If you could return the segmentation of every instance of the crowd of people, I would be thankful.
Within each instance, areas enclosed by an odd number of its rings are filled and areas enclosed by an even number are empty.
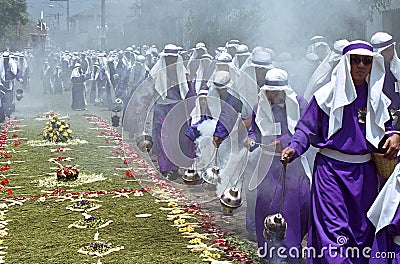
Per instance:
[[[87,103],[112,108],[117,97],[123,102],[123,126],[130,138],[139,138],[145,134],[151,136],[152,147],[147,149],[165,179],[175,181],[181,175],[180,168],[195,168],[200,174],[214,164],[223,155],[219,182],[215,182],[218,196],[222,194],[235,175],[240,180],[246,196],[246,226],[250,238],[257,241],[261,255],[272,261],[297,262],[305,255],[289,253],[302,252],[302,240],[308,235],[307,247],[315,249],[315,255],[306,256],[307,263],[400,263],[400,213],[398,209],[400,197],[396,181],[387,181],[377,174],[371,153],[382,152],[387,160],[397,159],[400,148],[400,95],[398,85],[400,78],[400,63],[392,36],[384,31],[373,35],[370,42],[340,39],[329,45],[322,36],[314,36],[299,63],[287,51],[277,55],[273,49],[262,47],[249,48],[238,40],[230,40],[211,55],[204,43],[199,42],[190,51],[168,43],[161,52],[154,46],[130,46],[123,50],[113,50],[108,53],[90,50],[79,52],[62,51],[52,53],[44,59],[41,74],[43,93],[60,94],[70,90],[72,95],[71,108],[76,111],[87,110]],[[1,85],[0,122],[10,115],[18,84],[24,90],[29,90],[29,57],[25,54],[11,56],[6,50],[0,63]],[[280,212],[287,223],[285,238],[277,244],[265,237],[265,217]],[[379,252],[394,253],[393,257],[377,258],[370,257]],[[348,254],[350,250],[363,252],[367,247],[371,256]],[[269,249],[278,245],[284,249],[285,255]],[[382,195],[390,198],[390,205],[374,202],[383,200]],[[397,166],[391,179],[400,176]],[[282,193],[283,202],[276,193]]]

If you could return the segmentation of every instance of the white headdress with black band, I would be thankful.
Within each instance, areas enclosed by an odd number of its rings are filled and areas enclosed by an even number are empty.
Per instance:
[[[388,108],[390,101],[382,92],[385,71],[383,58],[380,54],[373,52],[373,47],[365,41],[357,40],[349,43],[343,50],[343,56],[339,62],[337,67],[337,71],[332,73],[331,81],[315,92],[315,98],[319,106],[329,117],[328,138],[332,137],[338,130],[342,128],[343,116],[343,110],[345,106],[350,104],[356,99],[357,95],[356,90],[351,75],[350,55],[353,54],[369,56],[373,57],[372,67],[371,72],[367,78],[368,86],[367,114],[366,117],[366,139],[377,148],[380,141],[383,137],[385,133],[385,124],[390,118]]]

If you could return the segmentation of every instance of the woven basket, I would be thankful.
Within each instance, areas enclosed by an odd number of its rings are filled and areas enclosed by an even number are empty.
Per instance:
[[[392,160],[390,160],[386,158],[384,158],[383,154],[377,153],[372,153],[373,160],[376,166],[377,171],[378,175],[386,179],[390,177],[390,176],[393,172],[398,162],[397,158]]]

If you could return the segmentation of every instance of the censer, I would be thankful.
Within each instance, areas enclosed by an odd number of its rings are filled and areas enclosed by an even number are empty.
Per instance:
[[[236,186],[233,186],[232,188],[226,189],[220,198],[221,208],[222,206],[222,212],[224,215],[231,216],[233,215],[235,209],[236,209],[242,205],[242,201],[241,194]]]
[[[193,163],[192,167],[191,167],[184,172],[184,175],[182,175],[182,178],[185,184],[190,185],[195,185],[201,181],[201,177],[200,176],[196,170],[194,165]]]
[[[136,139],[136,144],[140,151],[144,152],[145,153],[149,153],[151,150],[153,146],[153,139],[151,135],[146,131],[151,130],[151,128],[149,128],[150,124],[149,116],[154,108],[155,104],[154,102],[151,102],[151,107],[146,114],[145,119],[143,120],[139,119],[144,123],[142,135],[138,136]]]
[[[282,178],[282,187],[280,205],[279,212],[275,214],[266,216],[264,220],[264,232],[263,232],[265,239],[269,242],[273,244],[279,244],[286,236],[287,223],[282,214],[284,199],[285,184],[286,172],[286,165],[287,164],[283,163],[282,168],[281,174],[278,183]],[[269,207],[272,208],[278,184],[277,185],[274,192],[273,198]],[[283,162],[285,160],[280,161]]]
[[[136,141],[137,145],[138,148],[143,152],[150,152],[151,149],[153,145],[152,137],[146,132],[144,131],[142,135],[138,137]]]
[[[205,172],[202,173],[202,177],[205,182],[210,184],[213,185],[217,185],[221,180],[219,175],[220,169],[217,162],[218,158],[218,147],[216,150],[215,158],[215,162],[213,167],[212,168],[208,168]]]
[[[16,98],[19,102],[23,97],[23,93],[24,93],[22,89],[17,89],[16,92]]]
[[[242,204],[241,190],[237,187],[239,182],[243,179],[245,164],[242,164],[242,170],[232,187],[226,189],[222,194],[220,198],[220,202],[222,211],[223,214],[227,216],[232,216],[235,210],[241,206]],[[247,160],[248,150],[246,150],[246,155],[241,159],[246,162]]]

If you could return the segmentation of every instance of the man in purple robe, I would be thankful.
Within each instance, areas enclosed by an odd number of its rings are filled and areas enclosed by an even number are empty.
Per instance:
[[[13,97],[12,95],[13,91],[13,81],[17,76],[18,68],[17,70],[17,65],[13,59],[10,56],[9,51],[4,51],[0,63],[0,75],[1,79],[0,96],[1,103],[0,110],[0,122],[4,121],[6,116],[10,117]]]
[[[180,147],[185,147],[185,143],[180,140],[188,140],[184,134],[188,127],[187,123],[183,124],[170,123],[164,122],[168,114],[179,102],[195,95],[194,87],[188,84],[188,73],[183,64],[182,58],[178,53],[178,48],[172,44],[168,44],[160,54],[160,59],[151,70],[149,76],[155,83],[155,94],[156,100],[153,113],[153,125],[152,129],[153,141],[153,153],[157,154],[157,158],[160,171],[167,179],[175,180],[178,176],[179,165],[172,161],[170,156],[172,152],[168,150],[174,148],[178,143]],[[181,127],[180,131],[179,142],[175,142],[171,134],[177,126]],[[188,120],[189,113],[180,113],[186,115],[186,120]]]
[[[71,108],[76,111],[87,110],[86,96],[85,87],[85,82],[88,78],[87,79],[88,76],[83,73],[80,63],[76,63],[74,68],[71,74],[72,90],[72,99]]]
[[[303,236],[307,234],[310,192],[310,181],[303,168],[302,162],[298,159],[287,167],[285,189],[281,178],[282,165],[280,161],[280,152],[283,146],[287,145],[293,134],[296,123],[307,104],[306,100],[294,93],[288,82],[288,73],[281,69],[270,69],[266,75],[265,80],[265,85],[261,87],[258,104],[254,107],[251,124],[245,145],[252,151],[262,143],[260,160],[264,162],[270,161],[270,166],[257,172],[257,183],[255,207],[247,202],[246,220],[252,215],[251,209],[255,211],[255,228],[260,255],[265,256],[266,259],[279,259],[277,254],[267,250],[274,245],[264,237],[264,222],[265,218],[278,212],[282,214],[288,225],[285,238],[279,245],[286,249],[295,248],[300,252]],[[301,256],[281,260],[299,260]],[[281,201],[281,191],[285,200]],[[283,201],[283,209],[280,207]]]
[[[400,192],[400,165],[398,165],[380,192],[378,196],[369,210],[367,215],[376,228],[374,242],[371,251],[369,252],[370,259],[369,264],[400,264]]]
[[[237,121],[239,115],[242,111],[243,103],[233,87],[234,83],[229,72],[225,71],[217,71],[214,75],[213,86],[210,90],[210,96],[217,98],[219,103],[218,105],[209,105],[212,116],[218,118],[215,130],[213,135],[214,145],[218,148],[223,141],[228,137],[234,128]]]
[[[396,43],[391,35],[385,32],[376,32],[371,38],[371,42],[373,46],[375,51],[380,53],[384,57],[385,67],[385,80],[384,82],[383,91],[385,94],[391,101],[389,108],[394,116],[394,125],[396,130],[400,130],[400,92],[399,88],[400,72],[400,60],[397,55],[395,47]]]
[[[195,159],[196,157],[196,148],[195,141],[201,136],[201,132],[198,129],[199,125],[206,120],[213,119],[210,110],[208,106],[207,101],[208,90],[200,90],[196,99],[195,106],[190,114],[190,125],[186,131],[185,130],[185,135],[189,138],[191,142],[188,153],[190,158]]]
[[[331,81],[316,92],[295,128],[295,133],[290,141],[289,146],[282,151],[281,156],[285,163],[293,160],[306,151],[310,145],[321,149],[315,158],[311,194],[310,227],[308,235],[308,245],[310,250],[306,252],[307,263],[368,263],[368,258],[362,254],[363,250],[372,246],[374,235],[374,228],[372,224],[367,218],[367,212],[377,195],[378,191],[379,181],[375,166],[371,158],[371,152],[377,151],[378,147],[386,151],[384,156],[389,159],[395,159],[400,148],[400,136],[396,134],[385,137],[385,132],[392,129],[390,114],[388,108],[390,101],[382,92],[384,77],[383,57],[373,51],[373,47],[365,41],[352,41],[343,50],[343,56],[338,64],[336,74],[332,76]]]

